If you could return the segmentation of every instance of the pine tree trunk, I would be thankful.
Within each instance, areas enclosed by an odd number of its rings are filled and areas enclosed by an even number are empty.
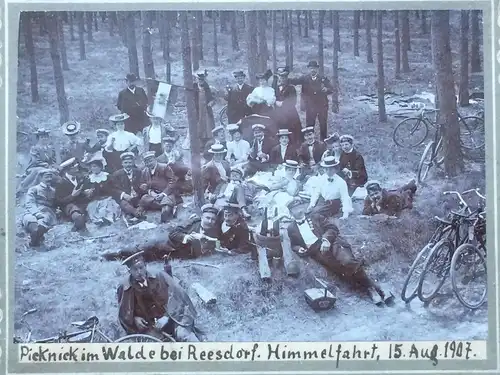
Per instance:
[[[122,41],[123,45],[128,48],[128,36],[126,24],[127,24],[127,12],[117,12],[118,26],[119,31]]]
[[[323,34],[324,24],[324,20],[326,11],[324,10],[320,10],[319,12],[318,25],[318,55],[319,71],[319,75],[322,76],[324,75],[324,38]]]
[[[428,34],[428,30],[426,17],[427,15],[427,11],[423,10],[421,12],[421,24],[420,22],[421,27],[421,31],[422,35],[426,35]]]
[[[304,37],[307,38],[309,37],[309,26],[308,15],[308,11],[304,11]]]
[[[203,41],[203,11],[196,11],[195,15],[196,19],[197,45],[198,43],[197,48],[198,52],[199,60],[202,61],[204,60]]]
[[[114,12],[110,12],[110,15],[108,19],[108,26],[109,34],[112,38],[114,35],[114,25],[115,27],[111,14],[117,14]]]
[[[198,38],[196,17],[193,15],[191,15],[191,28],[190,32],[191,36],[191,51],[192,67],[195,72],[200,68],[200,64],[199,45],[197,40]]]
[[[272,20],[271,24],[272,30],[272,66],[273,72],[276,72],[277,68],[277,17],[276,10],[272,10],[271,13]]]
[[[333,28],[334,21],[333,16],[333,11],[331,10],[329,11],[328,11],[329,27],[332,28]]]
[[[245,13],[246,35],[247,43],[246,50],[247,48],[247,53],[248,71],[249,79],[252,85],[256,86],[257,82],[256,77],[258,66],[258,58],[257,25],[257,15],[256,11],[246,11]]]
[[[310,30],[314,30],[315,29],[314,24],[313,15],[312,11],[307,11],[308,19],[309,28]]]
[[[235,11],[231,11],[230,18],[231,38],[232,47],[233,51],[240,51],[238,38],[237,19],[237,12]]]
[[[332,84],[333,88],[333,92],[331,97],[332,99],[332,109],[333,113],[339,113],[339,76],[338,72],[339,58],[339,51],[337,47],[341,43],[337,43],[335,39],[337,36],[334,30],[333,53],[333,62],[332,66],[333,76]],[[333,15],[334,21],[339,17],[339,11],[333,11]]]
[[[298,34],[299,38],[302,37],[302,33],[301,18],[301,11],[296,11],[296,15],[297,23]]]
[[[80,60],[86,60],[85,46],[84,33],[85,35],[84,24],[84,12],[76,12],[78,23],[79,44]]]
[[[385,105],[385,81],[384,72],[383,49],[383,17],[381,11],[377,11],[376,18],[377,16],[377,81],[378,103],[378,107],[379,121],[383,123],[387,122],[387,117]]]
[[[50,55],[52,60],[57,98],[60,115],[60,125],[68,121],[69,121],[69,108],[65,92],[64,79],[61,63],[61,59],[59,51],[58,21],[58,12],[47,12],[46,16],[47,18],[47,30],[49,35]]]
[[[223,33],[227,33],[227,23],[229,11],[221,11],[220,14],[220,32]]]
[[[219,65],[218,52],[217,33],[217,18],[216,13],[214,13],[212,19],[213,17],[213,42],[214,62],[214,66],[218,66]],[[221,17],[222,19],[222,14]]]
[[[170,11],[160,11],[161,33],[160,37],[161,39],[161,43],[164,61],[166,66],[165,68],[166,82],[169,83],[171,82],[171,72],[170,49],[170,42],[172,31],[172,16]]]
[[[294,61],[294,41],[293,24],[292,19],[293,21],[293,12],[291,11],[286,11],[288,15],[287,20],[289,37],[289,41],[290,45],[289,50],[290,57],[289,58],[289,66],[291,70],[293,69]]]
[[[372,63],[374,62],[373,58],[372,41],[372,37],[371,32],[373,15],[373,11],[366,11],[366,41],[367,57],[367,61],[368,63]]]
[[[153,82],[151,79],[156,79],[153,56],[153,53],[151,41],[151,34],[149,30],[152,28],[154,13],[153,11],[147,11],[145,12],[141,12],[141,23],[143,64],[147,87],[147,92],[149,100],[149,104],[152,105],[153,86]]]
[[[401,68],[401,52],[400,35],[399,16],[399,12],[397,11],[393,11],[394,17],[394,22],[395,44],[395,78],[398,79],[400,78]]]
[[[285,10],[282,11],[283,21],[283,32],[285,48],[285,63],[289,68],[290,66],[290,61],[291,63],[290,54],[290,44],[291,46],[290,40],[290,36],[288,28],[289,25],[288,20],[288,12]]]
[[[180,18],[181,40],[183,71],[184,87],[188,88],[184,90],[185,96],[190,139],[192,181],[194,188],[194,206],[199,209],[203,203],[203,186],[201,178],[201,162],[200,158],[201,150],[200,140],[197,136],[198,132],[198,128],[195,103],[195,91],[191,89],[194,85],[191,57],[191,52],[189,32],[189,23],[187,11],[180,11]]]
[[[460,73],[459,96],[459,105],[462,107],[469,105],[469,39],[469,11],[463,9],[461,13],[460,46]]]
[[[70,29],[70,40],[72,41],[76,41],[76,39],[74,31],[74,16],[73,12],[68,12],[68,21]]]
[[[32,102],[38,102],[40,98],[38,90],[38,84],[37,69],[35,52],[35,48],[33,39],[32,22],[32,12],[21,12],[21,20],[24,33],[24,39],[26,50],[28,56],[30,68],[30,76],[31,96]]]
[[[57,17],[57,24],[60,47],[62,64],[62,69],[66,71],[70,70],[69,69],[69,66],[67,58],[67,53],[64,36],[64,31],[63,22],[61,17]]]
[[[45,12],[38,12],[37,11],[38,15],[40,30],[40,36],[44,36],[48,34],[47,21],[46,22]]]
[[[139,70],[139,63],[137,47],[136,35],[135,28],[136,30],[135,17],[135,12],[129,11],[131,12],[126,12],[126,20],[125,29],[127,33],[127,42],[129,65],[130,73],[134,73],[138,77],[140,77]]]
[[[355,11],[354,12],[353,33],[353,48],[354,56],[359,56],[359,37],[360,19],[361,11],[357,10]]]
[[[409,73],[410,71],[408,55],[408,51],[407,47],[409,43],[406,41],[407,37],[405,34],[405,30],[404,23],[405,16],[404,11],[400,11],[399,13],[400,17],[399,23],[401,28],[401,42],[400,46],[401,54],[401,58],[402,72],[405,73]],[[406,12],[406,16],[407,18],[407,14]]]
[[[262,11],[258,11],[258,34],[259,42],[258,40],[259,48],[259,57],[260,63],[259,61],[260,69],[264,72],[267,68],[267,64],[269,57],[269,52],[267,43],[266,30],[267,24],[265,11],[260,10]]]
[[[92,23],[93,13],[91,12],[85,12],[87,25],[86,31],[87,29],[87,37],[89,42],[93,42]]]
[[[410,38],[410,28],[409,15],[409,11],[401,11],[402,18],[401,22],[402,34],[402,46],[403,51],[411,51]]]
[[[334,47],[340,52],[341,51],[340,42],[340,13],[341,12],[337,11],[332,13],[333,23],[332,28],[333,26],[334,36],[334,42],[338,44]]]
[[[431,11],[432,48],[434,68],[436,73],[437,91],[439,99],[439,121],[443,128],[444,160],[444,165],[445,173],[450,177],[456,176],[464,167],[462,150],[460,136],[460,129],[457,115],[456,100],[454,89],[454,85],[450,36],[449,11]]]
[[[479,17],[481,11],[477,10],[471,10],[471,49],[470,53],[471,53],[470,57],[471,63],[471,73],[482,72],[481,55],[480,51],[481,39],[481,35]]]
[[[98,29],[98,14],[96,11],[94,14],[94,24],[95,32],[96,32],[100,31]]]

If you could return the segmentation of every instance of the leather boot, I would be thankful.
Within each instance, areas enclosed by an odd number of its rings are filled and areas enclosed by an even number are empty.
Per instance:
[[[40,226],[36,224],[31,224],[28,228],[28,232],[30,236],[30,241],[29,246],[32,247],[39,247],[41,244],[42,240],[42,236],[40,235],[39,228]]]
[[[161,217],[161,223],[165,223],[169,221],[172,218],[173,214],[173,207],[169,206],[165,206],[162,208]]]
[[[378,306],[382,306],[384,303],[384,302],[382,298],[373,287],[369,287],[371,288],[368,288],[367,292],[373,303],[374,303]]]
[[[83,231],[86,229],[85,218],[81,213],[77,212],[75,213],[73,213],[72,218],[73,224],[74,222],[74,230],[77,231]]]

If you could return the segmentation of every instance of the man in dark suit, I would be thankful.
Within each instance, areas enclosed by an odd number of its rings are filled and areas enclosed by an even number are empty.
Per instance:
[[[251,145],[251,151],[245,173],[248,178],[254,174],[259,171],[265,171],[270,167],[269,163],[271,150],[274,146],[273,140],[265,136],[265,126],[261,124],[255,124],[252,126],[253,134],[253,141]]]
[[[138,80],[137,76],[132,73],[126,75],[127,87],[119,93],[116,107],[123,113],[127,113],[129,116],[125,122],[125,130],[134,134],[140,133],[146,126],[150,124],[149,119],[146,114],[146,110],[148,105],[148,99],[146,93],[143,88],[137,86]]]
[[[316,118],[318,118],[320,129],[320,137],[322,141],[327,137],[328,103],[328,95],[333,93],[333,87],[328,78],[319,76],[319,64],[315,61],[310,61],[307,67],[310,69],[310,73],[298,78],[290,78],[288,83],[295,85],[301,85],[301,96],[306,112],[306,127],[315,127]]]
[[[242,215],[241,206],[236,197],[236,193],[231,195],[224,206],[223,211],[220,233],[221,246],[226,249],[240,253],[249,253],[256,250],[250,239],[250,231],[246,222]]]
[[[224,160],[224,156],[227,152],[225,148],[222,144],[214,144],[208,152],[214,157],[202,167],[202,178],[205,191],[205,196],[208,201],[212,201],[217,195],[221,184],[228,182],[230,178],[230,165],[228,161]]]
[[[168,243],[172,251],[173,256],[185,258],[193,258],[212,253],[218,244],[220,233],[220,228],[218,225],[218,217],[219,211],[213,204],[206,204],[201,209],[202,213],[201,218],[195,215],[189,219],[185,225],[178,226],[170,233]]]
[[[415,180],[412,180],[407,184],[398,189],[391,190],[383,189],[381,183],[375,180],[367,182],[365,186],[368,194],[364,202],[363,215],[372,216],[378,215],[397,216],[405,209],[413,209],[413,201],[417,188]]]
[[[139,205],[141,197],[143,196],[146,191],[145,186],[147,187],[142,181],[142,175],[141,170],[134,166],[135,155],[131,152],[126,152],[121,154],[122,166],[123,168],[113,173],[111,177],[112,189],[112,196],[119,205],[126,216],[127,223],[134,224],[141,220],[145,219],[144,208]]]
[[[79,164],[76,158],[74,157],[61,163],[60,168],[61,174],[55,186],[55,203],[63,212],[65,216],[71,220],[74,224],[73,230],[85,232],[86,230],[85,218],[86,212],[86,207],[89,202],[89,198],[84,193],[82,188],[83,184],[83,178],[79,172]]]
[[[332,220],[322,215],[312,215],[307,218],[305,222],[300,224],[293,222],[288,225],[288,232],[293,250],[300,256],[309,256],[315,260],[340,278],[357,287],[368,294],[374,303],[379,305],[389,301],[394,297],[389,293],[385,293],[375,281],[368,276],[361,261],[354,256],[351,245],[344,239],[340,235],[338,227],[334,224]]]
[[[279,144],[275,146],[271,149],[270,156],[270,164],[274,167],[283,164],[287,160],[293,160],[298,161],[297,149],[290,144],[290,136],[292,133],[287,129],[279,129],[277,135],[279,139]]]
[[[175,207],[182,201],[177,184],[176,177],[169,165],[158,163],[155,157],[155,151],[149,151],[142,156],[145,164],[145,168],[142,173],[142,189],[147,192],[140,199],[139,205],[147,210],[161,210],[161,222],[165,223],[173,216]]]
[[[228,102],[227,107],[227,114],[229,124],[234,124],[243,118],[250,115],[252,113],[251,109],[246,102],[247,96],[252,92],[254,88],[244,82],[246,75],[242,70],[237,70],[232,73],[237,82],[236,86],[227,86],[227,92],[224,99]]]
[[[212,157],[212,155],[210,151],[212,145],[219,144],[223,145],[226,150],[227,150],[226,134],[223,126],[217,126],[211,131],[213,138],[207,141],[205,145],[203,156],[205,160],[209,161]],[[225,158],[226,154],[225,155],[224,153],[223,158]]]
[[[298,155],[299,162],[303,165],[304,169],[303,168],[304,174],[310,174],[315,172],[321,160],[323,154],[326,150],[326,146],[324,142],[316,140],[314,132],[314,127],[307,127],[302,130],[305,140],[302,144],[299,150]]]

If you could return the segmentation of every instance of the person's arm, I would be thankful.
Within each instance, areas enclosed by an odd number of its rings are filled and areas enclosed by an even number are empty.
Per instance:
[[[370,200],[367,196],[364,201],[364,205],[362,213],[364,215],[371,216],[375,214],[372,203],[371,198]]]
[[[55,195],[56,201],[59,206],[62,206],[72,202],[76,199],[71,193],[68,195],[64,196],[60,196],[61,190],[56,187]]]
[[[265,100],[267,105],[270,106],[274,106],[274,105],[276,101],[276,97],[275,92],[272,88],[271,90],[266,90],[268,91],[267,96]]]
[[[316,187],[318,188],[312,189],[310,201],[309,206],[309,208],[312,208],[316,206],[318,200],[321,195],[321,186]]]
[[[327,89],[326,94],[327,95],[328,95],[332,94],[334,90],[333,86],[330,81],[327,77],[324,77],[322,81],[323,84],[326,89]]]
[[[352,172],[352,178],[354,179],[361,185],[366,183],[368,179],[365,163],[363,158],[361,154],[357,153],[357,155],[355,159],[355,161]]]
[[[123,100],[123,94],[121,91],[118,96],[116,106],[120,112],[124,113]]]
[[[344,180],[339,177],[338,179],[337,177],[337,182],[339,189],[340,194],[340,198],[342,205],[342,211],[343,215],[342,216],[343,218],[347,218],[349,214],[353,211],[352,202],[352,200],[348,192],[348,188],[347,184]]]
[[[321,225],[324,231],[322,238],[323,241],[327,241],[329,245],[332,245],[335,241],[339,235],[339,233],[340,233],[338,228],[331,220],[326,217],[321,217],[320,222],[321,220]]]
[[[31,214],[35,214],[37,211],[36,199],[37,195],[37,186],[33,186],[28,189],[28,190],[25,197],[25,208],[27,212]]]
[[[104,146],[104,150],[108,152],[113,152],[113,147],[114,137],[113,133],[110,133],[107,138],[106,142]]]

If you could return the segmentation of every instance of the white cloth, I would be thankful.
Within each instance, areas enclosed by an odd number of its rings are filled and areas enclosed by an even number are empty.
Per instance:
[[[285,156],[287,149],[288,145],[280,145],[281,156],[283,160],[285,160]]]
[[[231,228],[232,227],[228,226],[224,221],[221,227],[223,233],[224,233],[228,232]]]
[[[160,126],[151,126],[149,130],[149,143],[154,144],[160,144],[162,141],[162,130]]]
[[[94,173],[89,174],[89,181],[92,183],[99,183],[107,181],[108,177],[108,173],[104,171],[101,171],[101,172],[97,174],[92,174]]]
[[[275,104],[276,100],[275,92],[273,88],[268,86],[266,87],[262,87],[258,86],[247,97],[247,105],[251,106],[255,103],[265,103],[269,106],[273,106]]]
[[[299,230],[306,245],[309,247],[313,244],[318,241],[318,237],[314,234],[310,226],[306,220],[305,222],[299,225]]]
[[[228,177],[225,169],[222,163],[213,161],[213,164],[217,169],[218,170],[221,177],[224,181],[227,181]]]
[[[325,201],[340,199],[342,204],[342,212],[345,214],[350,214],[353,210],[351,197],[349,196],[348,189],[346,182],[339,176],[337,174],[330,178],[334,181],[329,182],[329,178],[326,174],[322,174],[324,175],[318,176],[318,188],[312,190],[310,205],[314,207],[321,195]]]
[[[77,181],[76,177],[71,175],[67,173],[65,173],[66,178],[74,185],[75,188],[77,185]]]
[[[225,198],[229,199],[233,193],[236,187],[238,186],[236,182],[230,181],[227,185],[222,195],[223,198]]]
[[[124,152],[129,148],[134,146],[141,147],[142,143],[141,139],[132,133],[125,131],[115,131],[110,134],[106,142],[105,148],[107,152],[115,151]]]
[[[314,161],[314,143],[313,145],[309,145],[308,147],[309,153],[309,155],[311,159],[311,161]]]
[[[251,150],[250,144],[246,140],[242,139],[238,141],[231,141],[227,142],[227,154],[226,159],[229,161],[233,155],[237,162],[242,162],[247,160]]]
[[[135,86],[133,89],[129,87],[128,86],[128,90],[132,93],[135,94],[135,88],[136,90]]]

